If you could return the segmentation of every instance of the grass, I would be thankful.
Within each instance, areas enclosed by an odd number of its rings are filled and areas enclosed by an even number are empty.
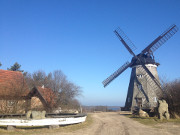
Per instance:
[[[68,132],[66,133],[70,132],[85,128],[89,126],[93,123],[93,120],[90,114],[88,114],[88,115],[85,122],[77,124],[65,126],[61,126],[57,129],[48,129],[48,127],[16,127],[14,131],[8,131],[6,130],[6,126],[0,126],[0,135],[2,134],[5,135],[25,135],[23,134],[29,135],[34,134],[36,135],[45,133],[48,134],[46,133],[52,134],[50,133],[64,132]]]
[[[161,120],[156,117],[147,117],[149,118],[145,117],[141,117],[133,115],[125,115],[128,117],[141,123],[145,125],[152,125],[152,126],[157,124],[168,123],[172,123],[179,124],[180,126],[180,119],[175,119],[165,120],[165,119],[161,121]]]

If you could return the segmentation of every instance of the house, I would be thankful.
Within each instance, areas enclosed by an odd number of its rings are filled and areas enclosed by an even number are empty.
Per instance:
[[[0,114],[23,114],[27,112],[29,110],[46,110],[48,113],[55,105],[55,101],[57,96],[54,93],[50,88],[46,88],[37,86],[38,87],[33,87],[31,90],[29,89],[27,84],[22,73],[18,71],[14,71],[4,70],[0,69]]]
[[[30,102],[28,98],[27,99],[27,95],[30,91],[25,81],[22,73],[18,71],[12,71],[4,70],[0,69],[0,114],[10,114],[18,112],[19,113],[23,113],[29,109],[28,107]]]
[[[31,102],[31,110],[46,110],[48,112],[52,110],[52,108],[56,107],[55,106],[55,101],[57,96],[56,95],[52,90],[53,89],[47,88],[46,89],[43,85],[42,87],[38,86],[33,88],[32,89],[28,95],[29,98],[30,96]]]

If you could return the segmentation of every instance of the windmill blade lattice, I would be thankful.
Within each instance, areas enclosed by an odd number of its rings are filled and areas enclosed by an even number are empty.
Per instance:
[[[124,71],[129,67],[131,66],[131,62],[130,64],[128,61],[123,65],[116,71],[106,79],[102,82],[105,88],[111,81],[112,81],[117,77]]]
[[[157,50],[157,49],[169,39],[178,31],[178,27],[175,25],[173,25],[170,27],[165,31],[157,38],[148,46],[140,53],[153,52]]]
[[[120,40],[129,52],[134,56],[135,56],[134,52],[132,51],[135,51],[137,48],[136,47],[132,42],[123,31],[119,28],[117,28],[114,32],[116,35]]]

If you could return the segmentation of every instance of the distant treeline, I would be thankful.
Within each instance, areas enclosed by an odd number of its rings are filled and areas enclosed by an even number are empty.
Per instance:
[[[113,112],[120,111],[120,108],[122,107],[118,106],[83,106],[83,112]]]

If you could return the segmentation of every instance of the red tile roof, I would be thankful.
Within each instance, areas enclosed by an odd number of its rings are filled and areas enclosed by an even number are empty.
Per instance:
[[[27,85],[25,81],[22,73],[18,71],[14,71],[4,70],[0,69],[0,95],[1,99],[3,97],[19,97],[26,96],[29,92],[29,90]]]
[[[48,105],[48,106],[52,107],[55,103],[56,97],[55,93],[51,90],[53,89],[40,87],[38,86],[37,88],[39,92],[44,99]]]

